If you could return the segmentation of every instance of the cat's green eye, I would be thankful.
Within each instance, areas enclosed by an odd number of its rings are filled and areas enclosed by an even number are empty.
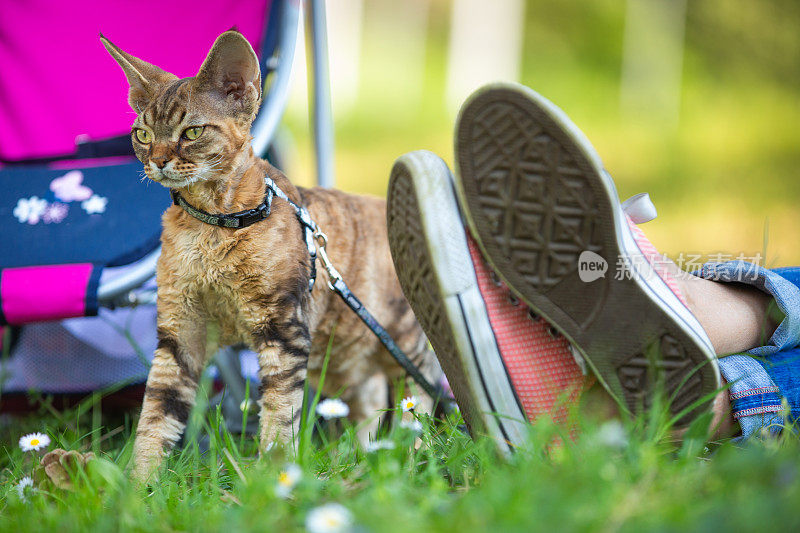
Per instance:
[[[191,127],[186,129],[183,133],[183,137],[189,140],[195,140],[200,137],[203,132],[204,128],[202,125],[197,127]]]
[[[150,132],[146,130],[135,128],[135,134],[136,138],[140,143],[144,144],[148,144],[152,141],[152,137]]]

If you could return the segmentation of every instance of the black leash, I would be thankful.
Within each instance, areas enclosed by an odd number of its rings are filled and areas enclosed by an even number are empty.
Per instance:
[[[330,289],[340,296],[347,306],[357,314],[362,321],[381,342],[396,361],[406,372],[414,380],[436,401],[447,399],[448,395],[440,385],[431,383],[424,377],[416,366],[400,348],[389,334],[351,291],[326,254],[327,236],[318,230],[314,232],[319,244],[319,255],[324,267],[328,273],[330,279],[329,284]]]
[[[397,362],[406,372],[415,381],[436,401],[448,400],[448,394],[440,385],[431,383],[425,378],[414,364],[397,345],[389,334],[374,317],[353,294],[342,279],[338,279],[331,286],[333,291],[341,297],[344,301],[359,317],[364,323],[381,342]]]
[[[303,229],[310,257],[310,269],[309,290],[313,289],[316,277],[316,260],[318,252],[320,259],[330,278],[329,288],[342,298],[346,305],[359,316],[362,321],[381,342],[396,361],[419,386],[436,401],[448,400],[449,396],[440,385],[429,382],[388,333],[351,291],[328,257],[326,251],[328,239],[311,218],[307,209],[294,203],[269,177],[265,176],[266,191],[264,201],[256,208],[231,214],[211,214],[193,207],[174,190],[170,190],[174,204],[179,206],[192,216],[207,224],[235,229],[243,228],[265,219],[270,215],[273,196],[277,196],[287,202],[295,211],[296,216]]]

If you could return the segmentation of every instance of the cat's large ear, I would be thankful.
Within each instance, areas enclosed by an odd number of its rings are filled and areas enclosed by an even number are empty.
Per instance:
[[[235,116],[249,118],[257,112],[262,92],[259,62],[254,50],[248,41],[238,31],[232,30],[219,35],[203,63],[196,77],[196,83],[199,89],[217,95],[225,101],[229,112]]]
[[[175,75],[168,73],[157,67],[125,52],[109,41],[101,33],[100,38],[103,45],[122,68],[130,85],[129,96],[129,103],[134,110],[139,113],[146,108],[149,102],[162,86],[178,78]]]

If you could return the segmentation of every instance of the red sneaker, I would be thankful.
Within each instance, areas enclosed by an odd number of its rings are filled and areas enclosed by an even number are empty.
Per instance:
[[[525,86],[505,84],[487,86],[474,93],[461,108],[456,128],[456,186],[465,219],[482,256],[516,296],[568,338],[608,391],[635,412],[650,405],[654,383],[662,380],[667,397],[674,399],[670,407],[675,414],[722,386],[712,344],[683,299],[675,281],[659,263],[661,257],[623,211],[614,184],[587,138],[558,107]],[[684,421],[700,411],[696,408]]]
[[[438,356],[470,431],[489,433],[503,450],[525,443],[527,435],[526,420],[532,421],[542,415],[549,415],[562,423],[585,383],[585,376],[572,354],[568,341],[518,299],[496,279],[481,257],[476,244],[467,234],[460,217],[451,175],[445,163],[431,152],[415,152],[401,157],[394,165],[389,186],[387,218],[391,251],[402,287]]]

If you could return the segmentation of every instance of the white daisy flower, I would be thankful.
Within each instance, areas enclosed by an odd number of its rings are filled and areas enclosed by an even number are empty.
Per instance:
[[[24,501],[28,500],[27,499],[26,488],[33,487],[33,479],[29,476],[24,476],[19,482],[16,486],[16,489],[20,498]]]
[[[347,416],[349,413],[349,408],[346,403],[339,399],[326,399],[317,404],[316,411],[318,415],[327,420],[335,418],[341,418]]]
[[[619,449],[623,449],[627,447],[629,442],[625,428],[619,420],[611,420],[604,423],[599,429],[596,436],[600,443],[609,448]]]
[[[39,432],[22,436],[19,441],[19,445],[23,452],[36,451],[46,448],[50,443],[50,438],[45,434]]]
[[[108,200],[106,197],[102,197],[95,194],[88,199],[81,202],[81,207],[89,214],[97,214],[105,212]]]
[[[370,442],[366,445],[365,450],[369,453],[373,453],[382,450],[391,450],[395,448],[395,442],[388,440],[379,440]]]
[[[405,412],[412,411],[416,407],[419,402],[418,398],[415,396],[410,396],[403,399],[400,403],[401,408]]]
[[[423,429],[423,426],[421,422],[417,420],[411,420],[409,421],[401,421],[399,425],[401,428],[406,429],[418,434],[422,433]]]
[[[350,531],[353,519],[350,511],[339,503],[329,503],[313,509],[307,515],[305,524],[307,530],[311,533],[334,533]]]
[[[287,498],[291,493],[294,488],[299,482],[302,476],[302,470],[298,465],[291,463],[285,466],[283,470],[279,474],[275,490],[277,495],[282,498]]]
[[[255,402],[254,402],[249,398],[245,398],[240,404],[240,410],[243,412],[248,412],[255,406]]]
[[[33,196],[29,198],[20,198],[17,203],[13,211],[13,215],[18,219],[20,223],[26,223],[33,225],[37,224],[47,208],[48,204],[47,201],[36,196]]]

